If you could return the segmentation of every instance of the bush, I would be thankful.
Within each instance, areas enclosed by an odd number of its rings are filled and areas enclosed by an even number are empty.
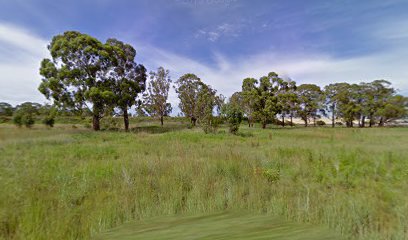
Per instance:
[[[227,110],[227,119],[229,128],[229,132],[233,134],[237,134],[238,131],[243,118],[243,114],[241,110],[237,107],[233,106],[229,106]]]
[[[317,120],[319,121],[316,121],[317,126],[325,126],[326,124],[326,122],[322,120]]]
[[[216,117],[210,116],[206,116],[206,117],[201,119],[200,123],[201,127],[206,134],[209,133],[216,133],[217,130],[219,126],[219,122]]]
[[[336,122],[335,124],[339,126],[343,126],[343,123],[341,122]]]
[[[43,124],[45,124],[47,126],[52,128],[54,126],[55,120],[54,116],[50,115],[48,116],[46,116],[43,120]]]
[[[19,127],[20,127],[23,125],[25,125],[25,127],[30,128],[34,125],[35,121],[34,117],[32,116],[34,115],[29,112],[20,111],[16,112],[13,118],[13,123]]]
[[[13,122],[16,126],[21,127],[23,125],[22,118],[22,114],[17,114],[19,113],[15,114],[13,118]]]

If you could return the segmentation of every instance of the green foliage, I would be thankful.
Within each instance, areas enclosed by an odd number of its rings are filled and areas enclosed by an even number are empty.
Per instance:
[[[68,31],[63,34],[54,36],[48,48],[53,59],[45,59],[41,62],[40,73],[43,77],[42,82],[39,87],[39,91],[46,96],[47,99],[53,99],[55,104],[59,107],[71,109],[83,109],[87,103],[92,103],[93,126],[94,130],[100,130],[99,121],[102,117],[106,109],[110,107],[115,103],[119,103],[118,95],[127,103],[129,99],[133,99],[128,94],[122,91],[118,94],[117,90],[125,88],[121,84],[125,82],[126,87],[130,87],[129,83],[139,76],[135,71],[130,71],[120,68],[129,63],[125,59],[130,58],[129,62],[133,62],[131,58],[135,54],[130,46],[115,40],[108,40],[107,44],[103,44],[94,37],[74,31]],[[129,81],[122,81],[125,76]],[[121,48],[123,45],[125,49]]]
[[[163,126],[163,117],[169,115],[172,110],[171,104],[167,102],[170,85],[172,81],[169,75],[169,70],[165,70],[162,66],[155,72],[150,72],[150,81],[148,87],[148,92],[144,96],[144,101],[143,105],[146,112],[150,115],[161,119],[161,123]]]
[[[228,105],[226,112],[226,116],[228,124],[229,130],[229,132],[233,134],[237,134],[238,131],[243,118],[243,114],[241,109],[236,105],[232,102],[231,101]]]
[[[195,75],[190,73],[182,76],[176,81],[174,87],[180,101],[179,107],[184,116],[190,118],[193,125],[195,125],[197,118],[200,113],[197,109],[197,105],[199,94],[206,85]]]
[[[22,104],[17,106],[16,107],[16,111],[14,112],[13,119],[13,123],[19,127],[23,126],[23,125],[28,128],[30,128],[34,125],[35,121],[35,116],[38,116],[40,112],[41,106],[41,105],[37,103],[26,102]]]
[[[14,111],[14,109],[11,104],[4,102],[0,102],[0,116],[4,117],[5,116],[12,116]]]
[[[111,83],[111,92],[115,95],[109,99],[113,99],[110,105],[120,108],[123,114],[126,132],[129,128],[128,109],[137,103],[136,100],[139,94],[145,90],[146,80],[147,76],[145,66],[135,63],[136,51],[131,45],[122,42],[116,39],[108,39],[106,42],[105,47],[109,53],[111,58],[110,66],[107,67],[108,71],[108,78]]]
[[[46,116],[43,120],[43,124],[44,124],[49,127],[53,127],[55,123],[55,117],[53,116]]]
[[[318,120],[317,122],[316,120],[316,125],[319,126],[325,126],[326,124],[326,122],[322,120]]]
[[[297,114],[304,122],[306,127],[307,125],[308,127],[308,123],[310,119],[310,118],[315,119],[320,117],[319,115],[319,111],[321,108],[322,91],[321,91],[320,87],[314,84],[302,84],[297,88],[297,92],[299,101],[299,106],[297,110]]]

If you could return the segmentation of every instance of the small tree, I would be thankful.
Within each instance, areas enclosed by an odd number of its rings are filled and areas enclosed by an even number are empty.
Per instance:
[[[148,92],[144,96],[145,101],[144,105],[145,109],[150,115],[155,116],[160,118],[161,125],[163,126],[163,118],[171,113],[172,109],[171,104],[167,102],[168,98],[169,89],[172,81],[169,75],[169,70],[165,70],[163,67],[159,67],[157,72],[150,72],[150,81],[148,85]]]
[[[237,106],[233,104],[228,104],[227,107],[226,113],[226,117],[228,122],[229,130],[229,132],[233,134],[237,134],[238,131],[243,118],[243,113],[241,109]]]
[[[200,124],[205,133],[214,132],[218,126],[218,124],[215,120],[213,114],[214,109],[217,105],[219,101],[216,95],[216,90],[205,84],[203,84],[198,93],[195,111],[194,115],[197,116]]]

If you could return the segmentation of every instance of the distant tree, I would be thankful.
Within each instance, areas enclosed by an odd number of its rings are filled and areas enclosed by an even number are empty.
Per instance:
[[[296,86],[296,82],[295,82],[291,80],[281,80],[280,87],[277,92],[278,100],[279,112],[281,116],[282,120],[282,126],[285,127],[285,118],[288,114],[290,116],[290,120],[292,126],[293,124],[293,114],[296,109],[296,105],[298,101],[296,91],[297,87]]]
[[[229,101],[225,106],[225,111],[224,109],[225,115],[227,120],[230,133],[235,134],[238,132],[241,123],[243,118],[243,114],[242,103],[241,94],[238,92],[233,94],[229,100]]]
[[[383,126],[384,124],[394,120],[400,119],[406,117],[408,112],[407,110],[408,106],[408,98],[401,95],[396,95],[391,97],[386,101],[386,102],[384,106],[377,112],[378,116],[380,116],[381,117],[380,126]]]
[[[163,67],[159,67],[157,72],[150,72],[150,81],[148,85],[147,92],[144,96],[144,105],[146,110],[150,115],[155,116],[160,118],[161,125],[163,126],[163,118],[171,113],[172,109],[171,104],[167,102],[168,100],[168,95],[170,87],[172,81],[169,75],[169,70],[165,70]]]
[[[316,120],[319,116],[319,111],[321,108],[320,104],[321,102],[322,96],[322,92],[319,86],[318,86],[314,84],[301,84],[297,89],[297,91],[299,102],[298,116],[304,121],[306,127],[308,126],[308,122],[311,117],[314,121],[314,125]]]
[[[40,108],[39,113],[42,116],[43,120],[42,119],[43,124],[47,126],[48,127],[53,127],[55,123],[55,118],[58,112],[56,107],[48,104],[46,104]]]
[[[41,62],[40,73],[42,76],[42,82],[39,87],[39,91],[46,96],[47,99],[53,99],[55,104],[60,107],[83,109],[85,104],[90,103],[92,106],[93,128],[95,131],[100,130],[100,119],[103,117],[104,109],[107,105],[112,104],[116,94],[112,91],[111,81],[105,77],[105,73],[112,64],[112,58],[111,53],[107,47],[95,38],[75,31],[68,31],[63,34],[55,36],[48,47],[53,60],[45,59]]]
[[[136,51],[131,45],[124,43],[116,39],[108,39],[106,43],[108,51],[112,60],[112,65],[107,70],[107,77],[114,82],[112,82],[112,91],[115,97],[114,101],[114,105],[120,108],[120,109],[123,114],[125,131],[128,131],[129,127],[129,119],[128,108],[129,108],[136,104],[137,98],[138,95],[145,90],[146,78],[147,78],[145,66],[135,63]]]
[[[328,113],[332,114],[331,115],[332,126],[333,128],[335,127],[335,123],[338,113],[339,104],[344,96],[345,93],[350,85],[346,83],[333,83],[335,84],[330,84],[324,87],[324,96],[323,100],[326,109],[325,113],[328,117]]]
[[[4,102],[0,102],[0,116],[12,116],[14,111],[14,109],[12,105],[8,103]]]
[[[192,124],[195,126],[197,121],[199,112],[197,109],[197,105],[199,94],[206,86],[196,75],[190,73],[182,76],[175,82],[175,90],[180,100],[179,107],[181,111],[186,117],[190,118]]]
[[[259,104],[259,89],[257,88],[258,80],[257,80],[253,78],[247,78],[243,80],[242,86],[242,90],[240,95],[242,99],[242,106],[244,114],[247,116],[248,122],[248,126],[253,128],[253,124],[255,119],[255,114],[257,107],[258,102]]]
[[[214,109],[217,105],[219,101],[218,97],[216,94],[216,90],[212,89],[209,85],[203,84],[198,93],[196,105],[194,111],[195,111],[194,115],[198,118],[200,124],[205,133],[214,132],[218,125],[215,121],[213,114]]]
[[[395,93],[395,89],[391,87],[391,83],[385,80],[376,80],[368,84],[366,93],[367,101],[366,112],[368,112],[368,118],[370,119],[369,126],[373,126],[376,117],[379,118],[379,125],[383,125],[385,119],[381,114],[386,107],[388,102],[391,100]]]

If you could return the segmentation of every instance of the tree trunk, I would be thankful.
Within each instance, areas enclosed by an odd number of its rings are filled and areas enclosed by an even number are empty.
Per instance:
[[[127,107],[123,109],[123,113],[124,121],[125,131],[128,132],[129,130],[129,120]]]
[[[373,116],[374,115],[370,114],[370,118],[369,125],[370,129],[373,125]]]
[[[365,122],[366,116],[363,116],[362,118],[361,127],[364,128],[365,126]]]
[[[282,117],[282,126],[285,127],[285,118],[283,114]]]
[[[315,128],[316,126],[316,119],[317,118],[313,117],[313,124]]]
[[[293,115],[291,115],[290,118],[291,128],[293,125]]]
[[[162,115],[160,118],[161,125],[162,127],[164,123],[164,119]]]
[[[191,117],[191,122],[193,126],[196,126],[196,118],[195,117]]]
[[[251,126],[251,121],[249,117],[248,118],[248,123],[249,129]]]
[[[382,116],[380,119],[379,125],[377,126],[382,127],[384,126],[384,120]]]
[[[333,103],[332,108],[332,128],[336,127],[335,126],[335,107]]]
[[[100,118],[98,114],[94,114],[93,117],[93,130],[95,131],[99,131],[100,129]]]
[[[305,125],[305,127],[308,127],[308,120],[306,119],[304,119]]]
[[[262,124],[262,128],[265,129],[267,124],[266,125],[266,121],[263,121]]]

